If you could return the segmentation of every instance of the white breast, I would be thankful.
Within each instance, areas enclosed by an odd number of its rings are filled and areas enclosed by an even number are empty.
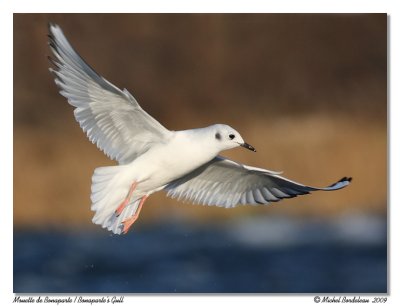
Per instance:
[[[156,145],[150,150],[136,159],[129,165],[130,171],[135,174],[139,182],[138,188],[143,191],[148,191],[158,189],[172,181],[181,177],[191,172],[197,168],[213,159],[219,153],[216,149],[206,144],[189,133],[185,133],[186,131],[175,132],[174,137],[166,144],[162,144]]]

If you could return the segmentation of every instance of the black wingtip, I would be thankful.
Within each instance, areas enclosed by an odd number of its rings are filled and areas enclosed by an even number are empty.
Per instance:
[[[335,183],[329,186],[328,187],[328,188],[336,186],[337,184],[342,182],[346,182],[350,183],[352,181],[352,177],[344,177]],[[344,185],[343,187],[339,188],[340,189],[348,185]]]
[[[342,182],[346,181],[351,182],[352,181],[352,177],[343,177],[342,179],[337,182]]]

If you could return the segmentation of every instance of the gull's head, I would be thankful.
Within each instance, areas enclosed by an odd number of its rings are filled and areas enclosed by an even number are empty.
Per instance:
[[[236,130],[231,127],[227,125],[219,124],[212,126],[214,140],[220,149],[220,151],[230,149],[241,146],[254,152],[256,152],[255,148],[250,145],[244,141],[242,137]]]

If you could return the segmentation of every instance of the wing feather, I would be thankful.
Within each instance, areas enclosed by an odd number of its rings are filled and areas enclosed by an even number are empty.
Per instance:
[[[95,72],[78,54],[69,43],[59,26],[50,24],[49,29],[50,46],[55,58],[51,60],[56,69],[49,68],[55,74],[55,82],[60,89],[60,94],[66,98],[71,105],[75,107],[74,116],[89,139],[93,143],[108,156],[122,164],[130,162],[148,150],[154,143],[165,142],[172,133],[143,110],[132,95],[126,89],[122,91]]]
[[[238,205],[251,204],[266,204],[279,201],[285,198],[290,198],[310,193],[312,191],[322,190],[325,191],[337,190],[349,185],[351,178],[346,177],[327,187],[321,188],[307,186],[287,179],[277,174],[279,173],[263,169],[246,166],[219,156],[208,163],[185,176],[172,182],[165,187],[168,196],[182,200],[189,200],[196,203],[226,207],[234,207]]]

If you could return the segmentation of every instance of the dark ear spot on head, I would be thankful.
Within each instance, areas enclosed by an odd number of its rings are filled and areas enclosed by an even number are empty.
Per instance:
[[[215,135],[215,137],[217,140],[221,140],[221,135],[218,131]]]

